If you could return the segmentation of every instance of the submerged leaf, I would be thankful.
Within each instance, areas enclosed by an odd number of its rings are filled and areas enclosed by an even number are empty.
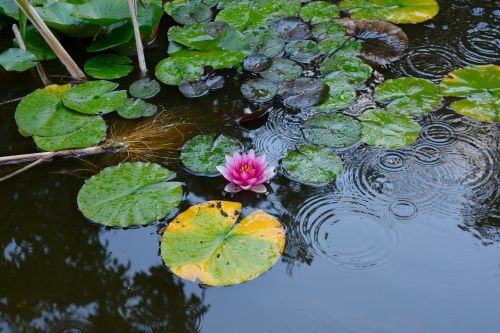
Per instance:
[[[175,173],[156,164],[136,162],[134,163],[126,163],[111,167],[105,169],[85,182],[78,195],[78,206],[85,217],[99,224],[114,227],[127,227],[145,225],[163,218],[174,211],[182,200],[183,194],[182,183],[176,182],[167,182]]]
[[[232,155],[235,151],[239,151],[242,146],[240,142],[233,138],[221,135],[215,139],[212,135],[199,135],[186,142],[182,148],[181,159],[184,166],[192,173],[196,175],[211,176],[218,176],[219,172],[216,167],[225,164],[225,155]]]
[[[397,148],[409,146],[415,142],[419,135],[421,130],[419,124],[413,119],[407,116],[395,114],[384,110],[377,109],[364,112],[359,118],[362,122],[362,141],[370,145],[387,148]]]
[[[255,278],[269,270],[279,258],[284,249],[285,243],[285,230],[277,219],[261,210],[254,212],[236,224],[242,208],[240,203],[221,201],[210,201],[205,203],[193,206],[176,217],[168,226],[161,243],[161,252],[164,262],[174,273],[182,278],[213,286],[228,286],[248,281]]]
[[[327,184],[335,181],[337,177],[343,170],[343,163],[340,157],[334,152],[326,148],[321,147],[304,145],[297,147],[297,151],[289,151],[285,157],[281,160],[281,165],[286,174],[292,179],[305,184],[318,186]]]
[[[432,111],[436,109],[441,105],[442,97],[439,92],[439,87],[430,81],[418,78],[399,78],[386,81],[377,87],[375,91],[375,97],[378,102],[383,103],[387,103],[386,109],[391,112],[403,115],[407,115],[411,116],[424,114]]]

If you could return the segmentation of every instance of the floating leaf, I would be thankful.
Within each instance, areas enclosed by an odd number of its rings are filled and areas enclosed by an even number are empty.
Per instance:
[[[77,2],[71,12],[72,16],[76,17],[88,22],[101,26],[105,26],[125,20],[130,19],[130,14],[128,5],[126,1],[108,0],[84,0],[86,1]]]
[[[52,136],[48,137],[36,136],[34,138],[35,144],[41,149],[47,151],[57,151],[65,149],[85,148],[99,144],[105,137],[107,128],[105,121],[99,116],[94,117],[88,117],[88,122],[81,128],[71,133],[59,136]]]
[[[303,71],[302,67],[293,61],[288,59],[278,58],[273,61],[273,63],[270,68],[260,73],[263,78],[275,82],[281,82],[294,80],[300,77]]]
[[[115,79],[123,77],[128,75],[132,71],[134,67],[130,65],[131,59],[125,56],[116,55],[112,54],[106,54],[104,55],[100,55],[90,59],[85,63],[84,68],[85,72],[89,75],[95,78],[100,79]]]
[[[268,29],[255,29],[245,31],[244,34],[246,36],[251,48],[252,53],[257,54],[262,54],[271,58],[279,57],[283,52],[285,45],[285,41],[277,34]]]
[[[315,115],[304,122],[305,128],[302,130],[305,138],[313,144],[335,148],[338,147],[347,147],[352,145],[359,141],[361,137],[361,126],[357,120],[348,116],[340,114],[321,113]]]
[[[379,103],[387,103],[386,110],[398,114],[412,116],[424,114],[432,111],[436,109],[441,105],[442,97],[439,92],[439,87],[430,81],[418,78],[400,78],[386,81],[377,87],[375,91],[375,97]]]
[[[334,55],[323,62],[320,69],[323,74],[327,74],[327,79],[335,81],[344,81],[351,84],[359,84],[364,82],[371,76],[373,69],[368,65],[362,62],[360,59],[353,57],[340,56]]]
[[[259,10],[261,14],[268,18],[278,17],[292,17],[297,15],[300,11],[302,5],[300,0],[273,0],[269,1],[267,0],[265,1],[261,1],[262,5],[260,6]]]
[[[217,47],[218,39],[206,33],[203,22],[196,24],[182,27],[180,26],[175,26],[171,27],[168,31],[168,38],[170,42],[174,42],[185,46],[192,49],[202,51],[212,50]]]
[[[208,35],[212,37],[219,37],[223,32],[228,30],[230,27],[228,23],[227,22],[219,21],[215,21],[213,22],[206,22],[203,26],[203,31]]]
[[[329,87],[329,92],[328,96],[324,102],[316,106],[315,109],[320,110],[335,110],[343,108],[348,106],[353,103],[356,97],[356,91],[352,85],[346,82],[333,80],[329,79],[322,79]]]
[[[316,24],[312,27],[312,33],[313,37],[320,41],[327,39],[335,39],[341,42],[347,39],[345,27],[335,22],[330,21],[328,22],[323,22]]]
[[[204,96],[208,94],[209,93],[209,89],[205,81],[196,81],[191,83],[186,81],[183,81],[179,86],[179,90],[185,97],[192,98],[196,98]]]
[[[355,21],[347,19],[339,20],[347,29],[350,35],[355,37],[362,42],[362,49],[358,56],[370,65],[375,66],[387,65],[400,59],[407,48],[409,44],[408,37],[400,27],[385,21],[380,20],[364,21]]]
[[[452,71],[449,75],[442,80],[441,85],[442,93],[447,96],[456,96],[463,97],[474,94],[486,92],[494,92],[500,90],[500,66],[491,64],[493,65],[470,66]]]
[[[452,96],[467,97],[464,99],[453,103],[451,107],[460,114],[474,118],[480,121],[489,122],[499,121],[500,106],[498,101],[500,96],[500,66],[494,65],[486,65],[482,66],[471,66],[453,71],[441,81],[441,87],[442,93],[448,96]]]
[[[118,87],[118,84],[112,82],[100,80],[98,81],[92,81],[81,84],[66,92],[63,98],[63,102],[66,107],[79,112],[87,114],[104,114],[112,112],[119,109],[127,103],[127,95],[126,91],[112,91]]]
[[[0,54],[0,64],[5,70],[10,71],[16,71],[21,72],[33,67],[36,66],[37,58],[32,52],[28,51],[18,48],[9,48]]]
[[[124,44],[132,40],[133,34],[133,28],[131,24],[127,23],[118,23],[104,28],[105,34],[99,36],[86,50],[89,52],[97,52],[107,50],[120,45]]]
[[[153,97],[157,95],[161,90],[160,84],[154,79],[145,78],[136,81],[131,84],[129,88],[129,93],[134,97],[144,99],[148,99]]]
[[[221,201],[211,201],[193,206],[176,217],[168,226],[163,236],[161,244],[161,252],[164,262],[174,273],[182,278],[213,286],[226,286],[241,283],[255,278],[269,270],[279,258],[284,249],[285,243],[285,230],[277,219],[261,210],[254,212],[236,224],[242,208],[240,203]]]
[[[436,0],[345,0],[340,2],[340,8],[351,13],[351,17],[355,19],[366,20],[381,19],[397,23],[418,23],[426,21],[438,14],[439,10],[439,6]]]
[[[281,165],[286,174],[292,179],[305,184],[314,185],[325,185],[336,180],[337,176],[343,171],[343,163],[340,157],[335,153],[326,148],[314,146],[304,145],[297,147],[297,151],[289,151],[285,157],[281,160]]]
[[[130,98],[125,105],[124,105],[117,110],[118,114],[122,117],[128,119],[134,119],[142,117],[144,113],[146,110],[148,103],[147,103],[141,99],[137,98],[138,99]]]
[[[201,3],[192,1],[194,2],[189,2],[174,7],[171,13],[172,18],[178,23],[184,25],[192,25],[196,23],[205,22],[209,21],[212,17],[212,10],[207,6]]]
[[[236,28],[241,31],[242,31],[248,28],[256,28],[266,25],[265,18],[261,13],[248,3],[236,3],[235,3],[225,8],[216,16],[215,21],[223,21]]]
[[[271,26],[271,30],[276,33],[280,36],[286,41],[294,41],[301,40],[307,37],[311,32],[309,25],[303,21],[299,18],[291,17],[287,17],[289,18],[284,18],[275,23]]]
[[[420,133],[420,126],[415,120],[407,116],[395,114],[384,110],[376,109],[363,113],[359,118],[362,122],[362,141],[370,145],[387,148],[397,148],[409,146],[415,142]]]
[[[323,81],[313,78],[301,78],[291,81],[283,82],[279,84],[279,94],[283,100],[283,104],[287,107],[301,109],[311,107],[321,103],[328,96],[329,88]]]
[[[303,6],[300,12],[300,16],[302,20],[310,22],[311,24],[315,24],[323,22],[327,22],[338,16],[340,12],[339,8],[335,5],[329,2],[323,1],[317,1],[309,3]]]
[[[199,135],[186,142],[182,148],[181,159],[184,166],[193,174],[207,176],[218,176],[219,172],[216,167],[225,164],[225,155],[231,155],[242,148],[241,143],[235,139],[222,135],[214,139],[213,135]]]
[[[210,90],[215,90],[223,88],[225,83],[225,79],[224,77],[219,75],[220,76],[212,76],[207,79],[205,83]]]
[[[156,164],[136,162],[134,163],[125,163],[117,166],[109,167],[89,179],[80,190],[78,196],[78,206],[85,217],[99,224],[114,227],[127,227],[145,225],[163,218],[171,213],[177,208],[183,197],[182,183],[176,182],[167,182],[175,173]]]
[[[269,68],[272,64],[273,60],[267,56],[263,54],[253,54],[246,58],[245,59],[243,63],[243,68],[249,72],[258,73]]]
[[[320,51],[316,42],[309,40],[297,40],[299,41],[294,41],[287,44],[285,48],[285,52],[289,55],[292,60],[303,63],[309,63],[320,55]]]
[[[262,103],[267,102],[273,99],[276,95],[278,91],[278,86],[273,82],[268,80],[260,79],[253,79],[243,83],[240,88],[242,93],[244,97],[253,102]]]
[[[83,127],[89,120],[88,116],[69,110],[61,104],[62,95],[71,88],[71,84],[61,86],[53,85],[35,91],[27,95],[19,104],[16,109],[15,118],[17,125],[23,132],[31,135],[44,136],[58,136],[74,132]]]

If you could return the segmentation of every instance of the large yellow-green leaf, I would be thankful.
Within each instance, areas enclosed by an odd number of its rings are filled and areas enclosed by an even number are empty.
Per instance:
[[[192,281],[199,281],[204,284],[215,286],[224,286],[238,284],[256,278],[271,268],[283,252],[285,244],[285,232],[283,227],[276,218],[260,210],[255,212],[243,219],[240,223],[236,224],[242,207],[241,203],[222,201],[211,201],[193,206],[176,217],[169,225],[164,234],[161,244],[161,252],[163,260],[176,275]]]
[[[183,197],[182,183],[167,181],[174,176],[173,172],[157,164],[137,162],[134,163],[126,163],[116,166],[106,168],[98,174],[87,180],[78,195],[78,205],[84,216],[95,222],[106,226],[121,227],[126,227],[144,225],[163,218],[177,208]]]
[[[345,0],[340,3],[340,8],[351,13],[351,17],[355,19],[365,20],[382,19],[396,23],[417,23],[427,21],[439,13],[439,6],[436,0]]]

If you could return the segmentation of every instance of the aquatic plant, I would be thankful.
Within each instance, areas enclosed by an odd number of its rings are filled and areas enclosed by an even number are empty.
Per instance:
[[[275,168],[267,163],[265,155],[256,155],[254,151],[251,150],[247,153],[241,153],[236,152],[231,156],[226,156],[226,165],[216,167],[219,171],[230,183],[225,187],[225,191],[233,193],[239,192],[243,190],[249,190],[258,193],[265,193],[267,190],[264,183],[268,182],[271,178],[275,176]]]

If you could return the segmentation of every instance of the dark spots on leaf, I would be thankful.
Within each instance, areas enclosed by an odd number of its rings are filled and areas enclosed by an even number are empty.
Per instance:
[[[204,243],[201,239],[199,243],[202,244]]]
[[[228,215],[225,211],[221,210],[220,212],[223,217],[228,217]]]
[[[222,209],[222,202],[217,202],[217,204],[216,204],[218,209]]]
[[[217,206],[215,204],[211,203],[210,205],[209,203],[209,208],[214,208]]]
[[[216,258],[220,258],[220,254],[218,253],[216,256]]]
[[[240,215],[241,211],[239,210],[237,210],[233,213],[236,215]]]
[[[226,262],[226,265],[229,265],[229,262]]]

